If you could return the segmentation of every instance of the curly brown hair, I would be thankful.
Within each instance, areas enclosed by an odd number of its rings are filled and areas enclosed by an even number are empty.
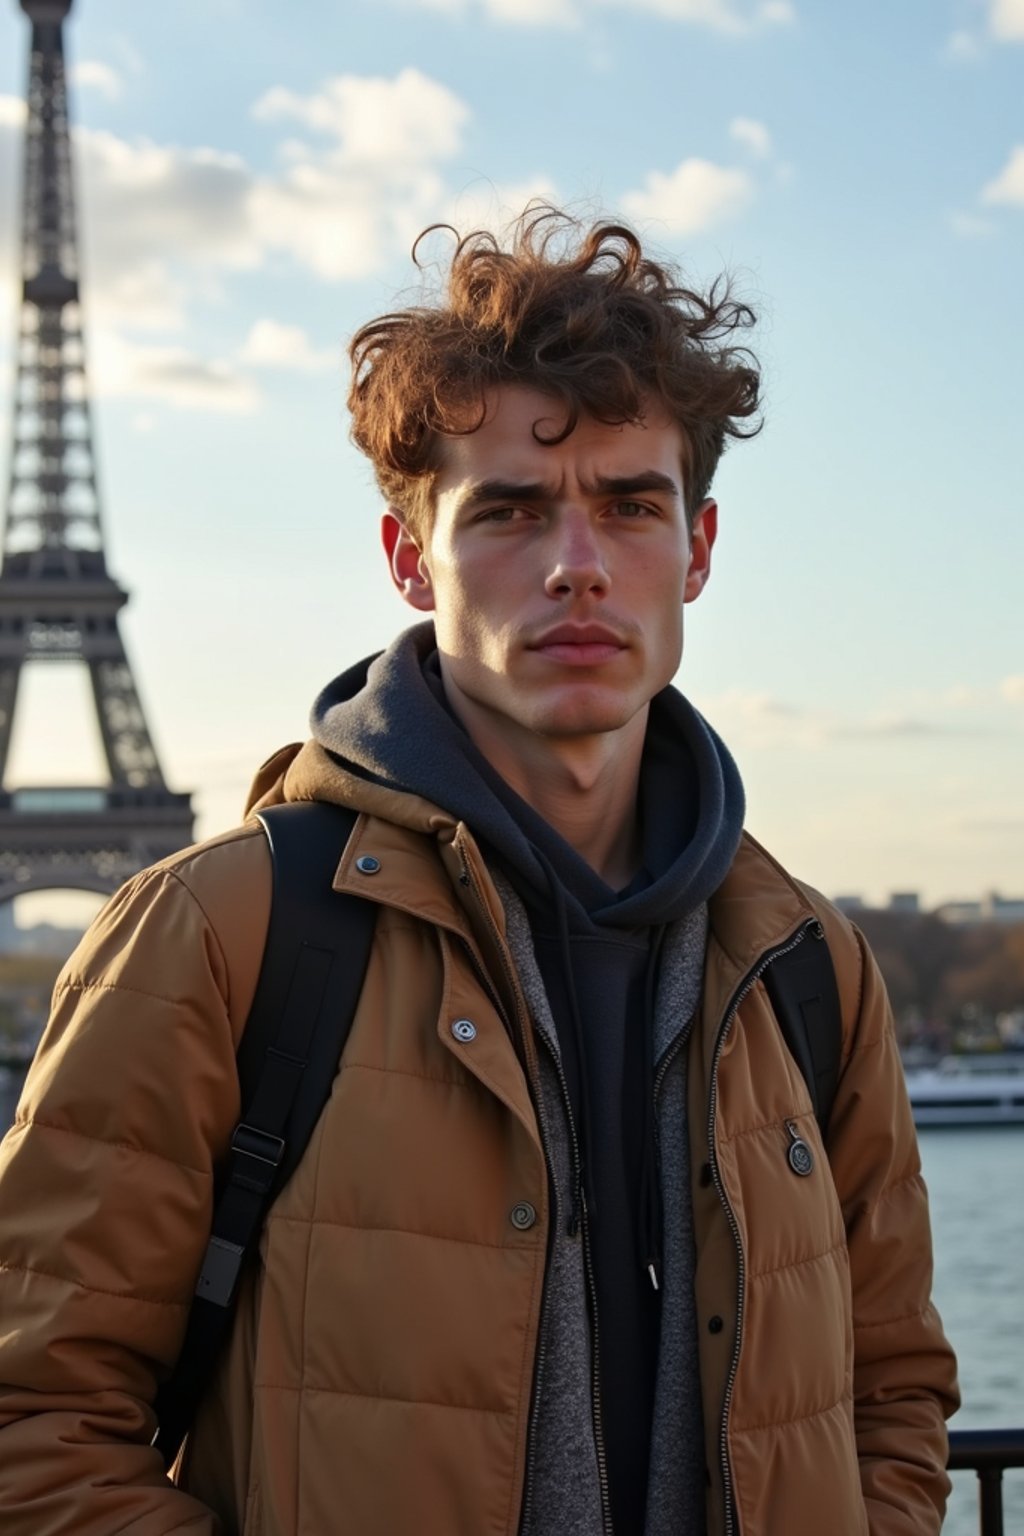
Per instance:
[[[560,431],[537,440],[554,444],[567,439],[584,413],[607,424],[639,423],[654,400],[681,426],[688,451],[685,498],[691,520],[708,494],[726,439],[754,436],[758,430],[759,365],[748,349],[734,345],[736,334],[756,321],[751,307],[733,298],[727,280],[719,278],[705,296],[683,284],[677,269],[649,258],[635,233],[621,224],[600,222],[585,230],[571,217],[550,206],[531,205],[512,225],[507,250],[486,230],[457,237],[445,291],[436,305],[410,308],[371,320],[356,333],[349,348],[354,373],[349,395],[353,441],[372,461],[381,492],[418,538],[429,532],[433,490],[443,437],[471,433],[486,420],[486,392],[500,385],[517,384],[541,390],[561,402],[566,414]],[[449,226],[430,226],[413,245],[413,260],[425,235]]]

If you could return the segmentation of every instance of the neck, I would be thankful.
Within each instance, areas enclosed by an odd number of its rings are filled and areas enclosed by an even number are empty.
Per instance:
[[[646,708],[620,730],[584,737],[549,737],[526,731],[509,733],[507,719],[498,726],[488,713],[464,698],[449,695],[452,707],[480,752],[516,793],[544,818],[614,891],[624,888],[637,873],[641,860],[638,808],[639,777],[647,722]]]

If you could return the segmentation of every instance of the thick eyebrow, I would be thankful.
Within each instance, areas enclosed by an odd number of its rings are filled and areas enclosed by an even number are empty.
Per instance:
[[[525,482],[495,479],[474,482],[466,487],[458,502],[460,509],[486,502],[527,503],[536,504],[549,499],[555,494],[551,487],[539,482]]]
[[[656,492],[669,495],[677,499],[681,498],[681,488],[672,477],[656,470],[646,470],[617,477],[598,476],[593,482],[584,484],[584,488],[588,493],[626,497],[637,493]]]
[[[541,482],[530,482],[493,479],[477,481],[468,486],[459,500],[460,509],[488,502],[503,502],[513,504],[537,504],[555,499],[558,493],[556,488]],[[598,476],[591,482],[585,482],[583,488],[586,493],[592,495],[628,496],[652,492],[668,495],[677,500],[682,498],[681,488],[672,477],[661,472],[651,469],[620,476]]]

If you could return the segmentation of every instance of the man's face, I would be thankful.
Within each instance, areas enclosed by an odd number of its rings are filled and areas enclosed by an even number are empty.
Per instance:
[[[566,440],[547,447],[533,433],[549,435],[561,426],[565,409],[541,391],[505,385],[487,396],[488,418],[476,432],[444,440],[432,528],[420,546],[392,514],[385,518],[384,536],[396,585],[413,608],[433,613],[444,681],[451,704],[470,729],[483,719],[511,745],[520,731],[548,737],[581,737],[613,732],[646,720],[646,705],[676,672],[682,652],[684,604],[700,594],[708,575],[718,509],[706,502],[688,534],[683,491],[684,444],[680,428],[655,407],[641,425],[610,426],[585,416]]]

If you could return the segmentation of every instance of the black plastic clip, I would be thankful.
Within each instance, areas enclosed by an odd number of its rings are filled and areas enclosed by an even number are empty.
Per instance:
[[[262,1131],[243,1122],[236,1127],[231,1143],[230,1181],[262,1195],[271,1187],[285,1152],[285,1142],[283,1138]]]

